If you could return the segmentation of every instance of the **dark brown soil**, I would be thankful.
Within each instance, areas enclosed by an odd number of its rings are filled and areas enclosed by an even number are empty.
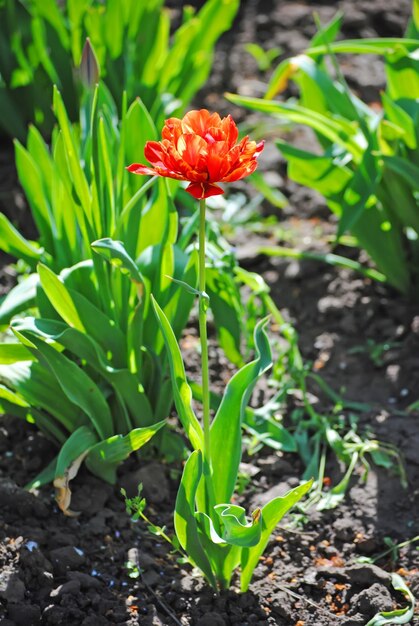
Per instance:
[[[419,536],[419,415],[405,409],[419,397],[419,306],[404,301],[400,296],[353,273],[312,262],[269,261],[254,253],[262,239],[236,230],[234,238],[243,265],[264,275],[284,316],[295,323],[304,357],[314,363],[314,370],[346,398],[369,405],[359,416],[361,430],[368,427],[377,438],[397,445],[404,458],[410,487],[403,489],[397,474],[373,466],[364,485],[361,468],[357,469],[345,501],[334,511],[311,511],[305,524],[290,527],[288,518],[271,541],[248,593],[241,595],[234,590],[216,596],[187,566],[179,565],[167,546],[151,535],[143,523],[131,523],[118,490],[82,471],[74,483],[73,509],[83,511],[79,519],[66,518],[58,511],[49,486],[32,495],[22,488],[54,455],[49,443],[32,427],[5,417],[0,424],[0,623],[4,626],[37,625],[100,626],[120,624],[216,626],[262,624],[285,626],[364,626],[376,612],[407,604],[404,597],[392,590],[389,572],[399,571],[415,595],[419,595],[419,553],[415,542],[378,560],[376,565],[360,564],[357,558],[377,555],[387,548],[386,537],[397,543]],[[226,89],[249,95],[261,95],[266,76],[258,72],[255,62],[242,48],[245,42],[255,41],[266,47],[283,46],[283,56],[301,51],[314,32],[313,9],[326,22],[338,8],[345,11],[345,37],[402,36],[410,10],[409,0],[345,0],[338,2],[253,2],[244,0],[233,31],[225,35],[219,45],[213,73],[201,101],[207,107],[232,112],[220,95]],[[284,233],[301,248],[325,249],[325,236],[334,230],[320,198],[286,180],[284,165],[273,146],[264,151],[263,169],[278,177],[291,203],[279,217],[282,234],[270,233],[270,241],[280,243]],[[147,513],[153,522],[172,529],[171,517],[180,467],[131,458],[120,470],[120,483],[133,493],[141,481],[149,504]],[[265,450],[246,459],[245,470],[253,475],[243,499],[252,508],[298,484],[303,468],[298,456]],[[31,224],[13,173],[12,152],[8,147],[0,153],[1,208],[31,233]],[[368,62],[348,60],[346,68],[349,83],[368,101],[376,100],[383,78],[380,60],[368,58]],[[3,257],[0,290],[12,285],[14,272]],[[313,385],[313,401],[320,410],[330,410],[330,404]],[[225,378],[225,361],[214,353],[214,376]],[[191,341],[185,354],[192,372],[196,357]],[[340,469],[331,457],[327,472],[333,482]],[[302,132],[297,140],[305,142],[310,139]],[[350,411],[341,410],[348,421]]]

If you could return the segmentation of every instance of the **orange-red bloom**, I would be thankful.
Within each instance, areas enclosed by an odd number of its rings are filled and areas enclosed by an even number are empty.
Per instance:
[[[257,168],[257,158],[263,149],[263,141],[257,144],[246,136],[237,145],[238,133],[237,126],[230,115],[221,119],[218,113],[211,114],[206,109],[189,111],[182,119],[172,118],[166,120],[162,132],[162,142],[148,141],[145,147],[145,156],[153,167],[135,163],[126,168],[131,172],[143,175],[155,175],[188,181],[190,183],[186,189],[194,198],[201,199],[224,193],[223,189],[215,183],[222,182],[231,182],[239,180],[252,173]]]

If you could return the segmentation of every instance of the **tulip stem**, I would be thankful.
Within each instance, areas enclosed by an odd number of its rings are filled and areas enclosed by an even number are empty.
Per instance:
[[[199,290],[200,294],[199,301],[199,327],[201,351],[202,377],[202,393],[203,415],[204,445],[203,455],[204,459],[204,464],[209,472],[211,467],[210,446],[210,400],[209,377],[208,351],[207,328],[207,321],[208,297],[205,291],[206,287],[205,264],[205,249],[206,203],[205,199],[200,199],[199,245]]]

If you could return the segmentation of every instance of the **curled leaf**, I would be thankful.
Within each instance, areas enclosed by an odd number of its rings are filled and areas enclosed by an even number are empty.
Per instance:
[[[89,451],[85,451],[76,459],[71,463],[62,476],[59,476],[54,479],[54,486],[56,490],[56,501],[61,511],[67,516],[72,517],[76,517],[80,515],[80,512],[73,511],[69,508],[71,501],[72,492],[69,486],[70,481],[76,476],[81,465]]]
[[[251,547],[258,544],[261,538],[262,526],[261,510],[259,508],[254,511],[250,522],[246,517],[244,508],[238,505],[226,504],[218,504],[214,508],[222,524],[222,537],[227,544],[243,547]]]
[[[83,461],[91,449],[97,442],[97,438],[93,431],[86,426],[81,426],[69,437],[63,446],[58,456],[54,481],[54,486],[56,490],[56,500],[60,509],[66,516],[75,517],[81,513],[70,510],[71,497],[72,493],[69,486],[72,479],[76,476]]]

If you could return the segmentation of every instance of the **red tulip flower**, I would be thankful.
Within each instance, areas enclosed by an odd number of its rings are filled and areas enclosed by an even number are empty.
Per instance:
[[[182,119],[172,118],[166,120],[162,132],[162,142],[148,141],[145,147],[145,156],[153,167],[135,163],[126,168],[131,172],[141,175],[156,175],[190,182],[186,189],[194,198],[201,199],[225,193],[216,183],[222,182],[234,182],[251,174],[257,168],[257,158],[263,149],[263,141],[257,144],[246,136],[237,144],[238,129],[231,116],[220,118],[219,114],[202,109],[190,111]]]

